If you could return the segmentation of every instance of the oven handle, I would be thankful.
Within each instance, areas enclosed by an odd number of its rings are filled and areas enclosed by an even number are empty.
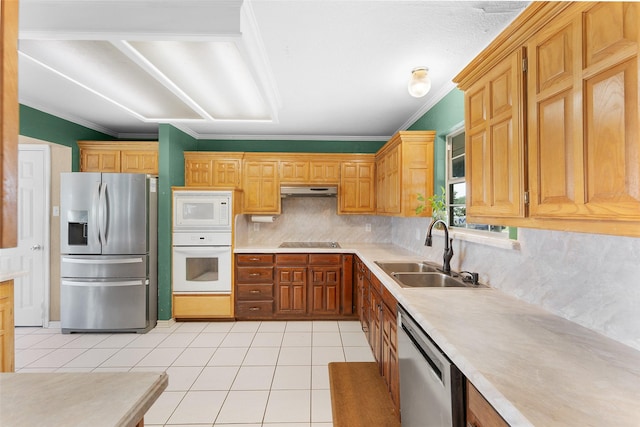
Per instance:
[[[193,254],[199,255],[204,254],[223,254],[221,253],[231,252],[231,246],[173,246],[173,251],[176,253],[184,254],[188,255]]]

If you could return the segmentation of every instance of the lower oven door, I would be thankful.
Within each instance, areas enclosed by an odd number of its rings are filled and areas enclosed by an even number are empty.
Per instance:
[[[227,294],[231,293],[231,279],[232,255],[230,246],[173,246],[172,284],[174,293],[208,293]]]

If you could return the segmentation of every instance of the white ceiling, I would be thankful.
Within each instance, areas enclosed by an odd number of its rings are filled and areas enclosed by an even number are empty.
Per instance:
[[[198,139],[285,139],[384,140],[398,130],[407,128],[454,87],[451,79],[524,9],[527,3],[506,1],[470,2],[376,0],[167,0],[20,0],[19,97],[23,104],[119,138],[157,137],[158,123],[170,123]],[[432,90],[423,98],[411,98],[406,89],[412,68],[427,65],[432,81]]]

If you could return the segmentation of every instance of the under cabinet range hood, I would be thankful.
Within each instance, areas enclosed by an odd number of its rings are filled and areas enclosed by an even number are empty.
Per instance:
[[[337,186],[281,186],[281,197],[335,197],[337,194]]]

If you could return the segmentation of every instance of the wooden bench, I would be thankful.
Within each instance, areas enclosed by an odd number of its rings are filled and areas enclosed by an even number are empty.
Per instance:
[[[332,362],[328,364],[332,409],[333,427],[400,427],[400,421],[376,362]]]

